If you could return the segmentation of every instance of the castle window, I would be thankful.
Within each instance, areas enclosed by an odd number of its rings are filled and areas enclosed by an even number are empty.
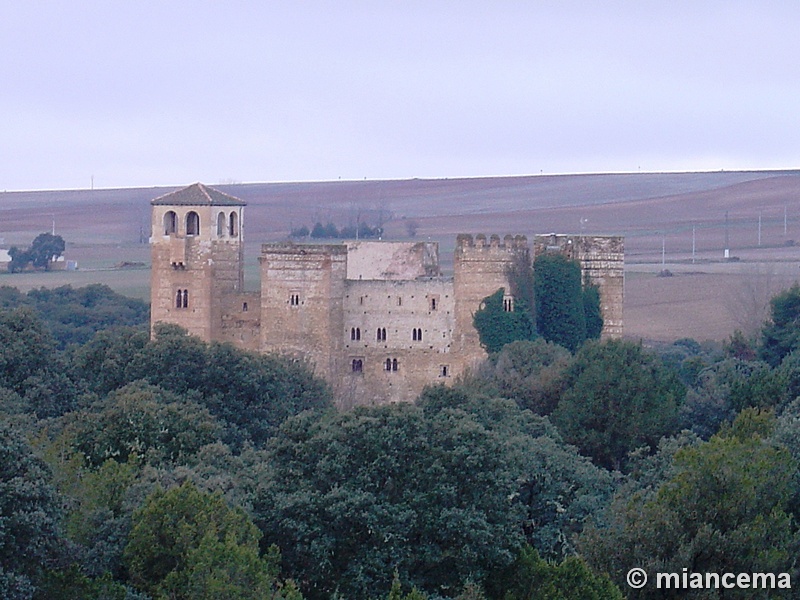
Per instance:
[[[175,303],[176,308],[188,308],[188,290],[184,289],[184,290],[179,289],[176,293],[176,305]]]
[[[290,294],[290,305],[293,306],[299,306],[300,304],[300,298],[299,294],[295,293],[291,293],[293,294]]]
[[[395,357],[393,360],[392,358],[392,371],[394,371],[394,372],[398,371],[398,361]]]
[[[395,372],[398,371],[398,361],[395,357],[394,359],[387,358],[384,364],[385,371],[389,372],[391,371]]]
[[[385,328],[378,328],[376,337],[377,341],[386,341],[387,337],[386,330]]]
[[[355,373],[359,373],[363,372],[363,360],[361,359],[353,359],[351,364],[352,372]]]
[[[199,235],[200,231],[200,221],[199,216],[195,211],[191,211],[187,214],[186,221],[186,235]]]
[[[225,216],[223,212],[219,212],[217,220],[217,236],[223,236],[225,232]]]
[[[427,299],[429,299],[429,310],[431,311],[435,311],[438,309],[439,301],[439,297],[440,296],[436,295],[435,296],[431,296]]]
[[[228,233],[230,237],[238,237],[237,216],[235,212],[231,212],[229,218]]]
[[[398,296],[397,301],[397,306],[402,306],[402,297]]]
[[[505,312],[514,312],[514,308],[513,297],[509,296],[505,296],[503,300],[503,308]]]
[[[440,377],[448,377],[449,375],[449,369],[448,365],[441,365],[440,368]]]
[[[414,328],[412,331],[412,340],[415,341],[422,341],[423,338],[422,333],[422,329],[420,328]]]
[[[359,300],[359,304],[362,305],[364,304],[364,296],[360,296]]]
[[[175,234],[177,231],[177,214],[173,211],[168,211],[164,216],[164,234],[166,235]]]
[[[360,328],[355,327],[357,328],[351,328],[351,340],[354,341],[360,341],[361,337],[361,335]]]
[[[242,310],[243,312],[247,312],[248,310],[248,303],[246,302],[245,301],[242,305]]]

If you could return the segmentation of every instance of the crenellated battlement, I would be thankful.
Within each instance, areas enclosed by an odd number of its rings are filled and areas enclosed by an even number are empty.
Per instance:
[[[524,235],[518,235],[514,236],[507,234],[501,239],[499,235],[493,234],[488,237],[484,234],[480,233],[475,235],[467,234],[458,234],[456,240],[456,250],[475,249],[501,249],[507,251],[514,251],[520,249],[527,249],[528,246],[527,239]]]

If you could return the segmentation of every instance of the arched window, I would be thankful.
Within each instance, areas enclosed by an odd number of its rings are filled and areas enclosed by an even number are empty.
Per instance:
[[[198,235],[200,232],[200,221],[199,216],[195,211],[191,211],[187,214],[186,221],[186,235]]]
[[[420,328],[414,328],[412,331],[412,340],[415,341],[422,341],[422,329]]]
[[[176,234],[177,230],[177,214],[173,211],[167,211],[164,216],[164,235]]]
[[[354,341],[358,341],[361,339],[361,335],[360,328],[351,328],[351,340]]]
[[[386,329],[384,328],[378,328],[377,331],[376,337],[377,341],[386,341]]]
[[[222,237],[225,233],[225,216],[223,212],[219,212],[217,219],[217,235]]]
[[[360,328],[356,328],[356,339],[357,341],[361,339],[361,335]]]
[[[385,362],[385,370],[387,371],[391,371],[392,363],[390,358],[387,358]]]
[[[392,361],[392,371],[398,371],[398,361],[395,357]]]
[[[238,237],[238,232],[237,215],[235,212],[231,212],[229,218],[228,231],[229,237]]]
[[[359,373],[363,371],[363,360],[361,359],[353,359],[352,362],[352,371],[356,373]]]
[[[184,289],[183,290],[179,289],[176,294],[176,308],[188,308],[188,290]]]

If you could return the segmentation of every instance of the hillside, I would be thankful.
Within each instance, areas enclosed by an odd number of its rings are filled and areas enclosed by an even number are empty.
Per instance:
[[[246,226],[248,279],[255,280],[256,258],[261,242],[284,239],[291,227],[331,221],[340,227],[360,221],[385,223],[386,239],[406,239],[408,220],[418,223],[417,238],[440,240],[445,265],[456,233],[469,232],[534,234],[551,231],[625,235],[629,276],[626,285],[626,330],[630,336],[651,339],[672,339],[685,336],[722,339],[736,326],[754,329],[761,317],[732,315],[740,309],[723,307],[746,286],[769,291],[795,278],[800,252],[791,245],[800,238],[800,171],[755,171],[745,172],[603,174],[460,179],[237,184],[215,186],[248,202]],[[148,260],[149,200],[177,188],[135,188],[137,189],[12,192],[0,193],[0,236],[3,246],[28,244],[34,236],[53,227],[67,240],[69,257],[80,262],[83,273],[47,275],[31,280],[3,276],[0,283],[25,287],[73,282],[78,286],[98,279],[126,293],[147,296],[147,272],[88,271]],[[737,264],[720,262],[727,232],[731,254],[741,259]],[[678,277],[657,279],[651,276],[661,269],[662,259]],[[656,293],[668,310],[654,311],[649,298]],[[695,264],[691,264],[693,237]]]

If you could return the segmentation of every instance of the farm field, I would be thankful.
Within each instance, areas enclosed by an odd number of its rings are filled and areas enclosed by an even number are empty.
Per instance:
[[[626,239],[626,279],[625,326],[627,338],[669,342],[682,337],[723,340],[737,327],[750,334],[758,330],[768,298],[800,276],[800,171],[577,175],[461,179],[251,184],[213,186],[248,201],[245,218],[247,288],[258,288],[257,256],[261,242],[285,239],[291,228],[329,221],[340,227],[358,222],[384,223],[385,239],[409,239],[410,221],[416,226],[416,239],[439,240],[443,269],[449,269],[456,233],[534,234],[547,232],[624,235]],[[109,190],[86,190],[0,193],[0,247],[29,244],[36,235],[53,227],[67,242],[67,258],[79,261],[78,272],[0,274],[0,284],[22,289],[103,283],[126,295],[149,298],[149,201],[177,187]],[[722,260],[726,242],[734,261]],[[674,276],[659,277],[664,268]],[[139,266],[119,268],[125,263]]]

